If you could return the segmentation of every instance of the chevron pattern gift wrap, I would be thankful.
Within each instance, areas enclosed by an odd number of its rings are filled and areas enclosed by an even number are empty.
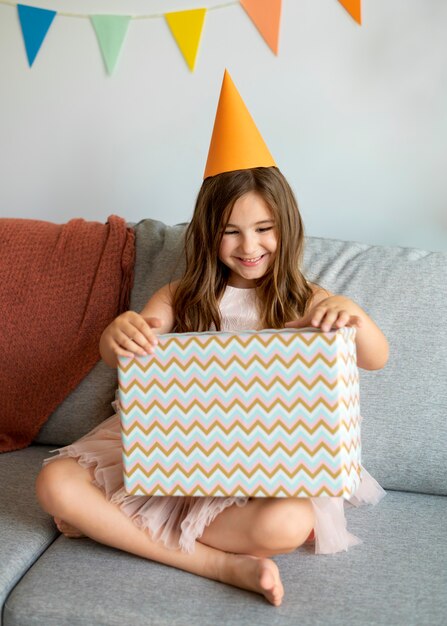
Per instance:
[[[155,354],[143,357],[119,358],[119,396],[122,430],[125,491],[137,495],[292,497],[330,496],[350,497],[360,483],[360,425],[358,376],[355,347],[355,329],[345,328],[324,333],[315,329],[200,333],[159,335]]]

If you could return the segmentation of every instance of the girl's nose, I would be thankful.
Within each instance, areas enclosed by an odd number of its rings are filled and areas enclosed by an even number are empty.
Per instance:
[[[255,238],[250,235],[245,235],[242,240],[240,246],[242,251],[246,256],[250,256],[250,254],[255,252],[256,250],[256,243],[254,239]]]

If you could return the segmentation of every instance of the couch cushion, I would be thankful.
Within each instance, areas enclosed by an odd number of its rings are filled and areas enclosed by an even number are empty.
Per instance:
[[[180,224],[173,226],[167,226],[162,222],[147,219],[142,221],[135,226],[136,240],[136,254],[135,281],[131,296],[131,309],[138,311],[142,309],[148,300],[157,290],[181,276],[184,270],[183,237],[186,225]]]
[[[53,447],[67,445],[78,439],[113,414],[112,402],[115,396],[115,391],[117,387],[117,375],[116,370],[110,368],[101,360],[81,382],[78,386],[53,413],[41,429],[35,441],[40,444],[50,445]]]
[[[41,510],[36,499],[34,483],[43,459],[49,455],[48,447],[32,446],[24,450],[0,454],[0,461],[0,586],[0,607],[11,590],[39,556],[55,538],[58,534],[49,516]]]
[[[315,238],[308,238],[304,265],[309,277],[335,293],[342,293],[352,298],[366,310],[382,329],[390,342],[390,359],[385,369],[375,372],[361,371],[360,400],[364,419],[362,427],[363,455],[364,464],[385,488],[443,494],[447,493],[447,327],[445,323],[445,314],[447,310],[447,253],[426,252],[414,249],[376,246]]]
[[[333,626],[384,624],[411,626],[444,624],[447,607],[445,520],[447,513],[447,498],[390,492],[378,507],[348,511],[350,529],[363,539],[364,543],[338,555],[316,556],[308,546],[277,558],[287,593],[282,606],[276,609],[267,604],[260,596],[98,545],[87,539],[71,540],[61,537],[44,553],[10,595],[4,610],[5,626],[32,624],[45,626],[102,625],[206,625],[213,624],[275,626],[329,624]]]

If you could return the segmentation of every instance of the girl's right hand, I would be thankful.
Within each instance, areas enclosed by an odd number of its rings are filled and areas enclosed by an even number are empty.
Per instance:
[[[162,325],[162,321],[158,318],[154,317],[145,318],[141,315],[133,311],[127,311],[116,318],[104,331],[101,337],[100,344],[100,350],[103,360],[112,367],[116,366],[118,356],[133,357],[135,354],[143,356],[154,353],[154,349],[158,342],[154,329],[158,328]]]

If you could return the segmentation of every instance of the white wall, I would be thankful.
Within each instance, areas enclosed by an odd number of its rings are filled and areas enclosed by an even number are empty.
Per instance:
[[[77,216],[103,221],[114,212],[133,222],[149,216],[170,223],[189,220],[204,168],[223,71],[227,67],[277,161],[296,192],[309,234],[374,243],[415,246],[432,250],[447,249],[447,5],[446,0],[363,0],[363,27],[359,27],[335,0],[284,0],[279,57],[273,55],[238,4],[208,13],[195,73],[190,73],[163,19],[132,21],[116,72],[111,78],[106,75],[95,34],[88,20],[57,16],[31,71],[28,67],[16,9],[0,4],[0,215],[43,219],[62,222]],[[63,11],[144,14],[220,4],[219,0],[129,0],[125,3],[113,0],[30,0],[31,5]]]

